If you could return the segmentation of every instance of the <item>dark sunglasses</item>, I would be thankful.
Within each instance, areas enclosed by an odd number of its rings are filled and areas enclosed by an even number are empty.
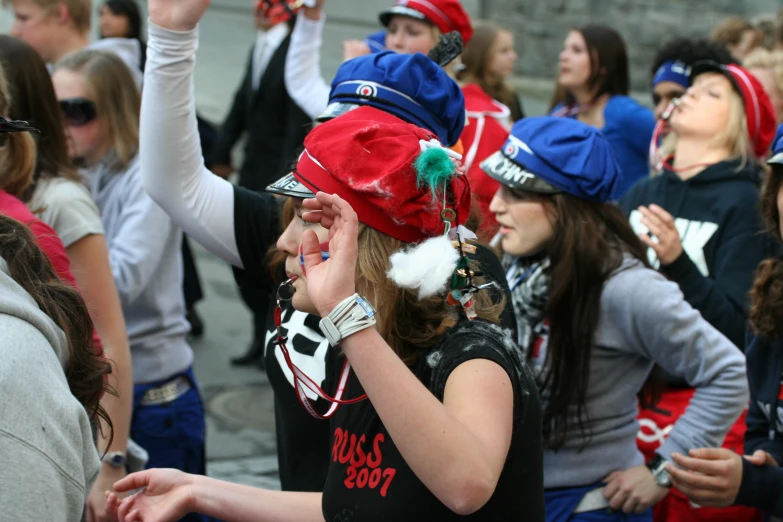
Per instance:
[[[96,106],[94,102],[83,98],[71,98],[59,101],[62,114],[67,124],[71,126],[82,126],[92,121],[96,118],[97,114]]]

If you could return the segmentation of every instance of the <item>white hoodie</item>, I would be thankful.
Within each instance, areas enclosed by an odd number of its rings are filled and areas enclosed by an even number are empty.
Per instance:
[[[0,516],[3,520],[76,521],[81,519],[86,497],[100,469],[100,461],[93,440],[87,412],[70,392],[65,375],[69,354],[64,333],[36,304],[30,295],[9,276],[6,261],[0,258]]]

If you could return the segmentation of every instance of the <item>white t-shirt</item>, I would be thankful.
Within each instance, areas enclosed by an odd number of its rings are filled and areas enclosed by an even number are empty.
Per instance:
[[[57,233],[66,249],[67,248],[89,234],[104,234],[100,213],[87,188],[80,183],[66,178],[48,178],[39,180],[28,206],[37,216]]]

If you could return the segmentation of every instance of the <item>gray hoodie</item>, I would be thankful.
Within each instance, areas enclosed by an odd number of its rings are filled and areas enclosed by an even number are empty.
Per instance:
[[[0,259],[0,519],[12,521],[77,521],[81,518],[86,497],[100,469],[100,461],[93,440],[87,412],[70,392],[65,375],[69,354],[64,333],[36,304],[32,298],[9,276],[6,261]]]

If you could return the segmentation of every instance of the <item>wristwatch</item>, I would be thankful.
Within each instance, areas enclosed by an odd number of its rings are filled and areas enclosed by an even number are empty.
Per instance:
[[[111,467],[116,468],[125,468],[127,459],[125,453],[118,451],[110,452],[103,456],[102,461],[108,463]]]
[[[320,329],[332,346],[337,346],[341,340],[376,323],[375,315],[377,310],[365,299],[356,293],[341,302],[325,317],[319,323]]]
[[[656,453],[647,465],[648,469],[652,472],[655,481],[658,486],[666,488],[671,488],[672,486],[671,480],[669,475],[665,468],[668,463],[669,462],[660,455]]]

